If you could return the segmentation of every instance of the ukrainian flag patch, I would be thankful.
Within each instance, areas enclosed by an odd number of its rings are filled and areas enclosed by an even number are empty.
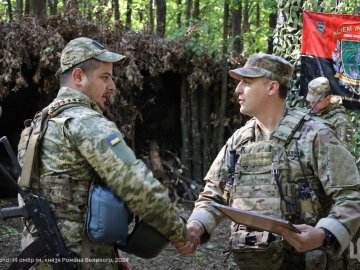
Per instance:
[[[109,141],[111,145],[115,145],[120,142],[120,139],[118,135],[114,134],[110,136],[106,139]]]

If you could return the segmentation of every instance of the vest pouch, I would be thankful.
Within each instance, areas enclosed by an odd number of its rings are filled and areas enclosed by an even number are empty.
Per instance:
[[[90,188],[88,206],[88,210],[86,224],[86,230],[90,240],[94,242],[109,243],[114,243],[118,241],[126,241],[128,233],[128,225],[131,220],[131,215],[124,201],[119,198],[107,187],[97,183],[93,183]]]
[[[231,248],[233,255],[234,260],[240,269],[255,270],[266,270],[270,269],[276,270],[281,268],[284,258],[284,250],[283,252],[284,243],[281,236],[276,236],[274,240],[266,244],[261,241],[263,237],[262,232],[249,232],[241,230],[231,234]],[[254,242],[250,239],[255,237]]]

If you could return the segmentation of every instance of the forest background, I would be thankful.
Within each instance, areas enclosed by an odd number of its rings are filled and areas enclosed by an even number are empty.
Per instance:
[[[7,135],[15,151],[22,130],[24,120],[32,117],[56,96],[59,86],[55,73],[59,67],[60,54],[66,43],[74,38],[82,36],[93,38],[112,50],[127,55],[127,65],[114,67],[114,78],[117,90],[105,113],[107,117],[114,121],[123,133],[126,140],[140,158],[146,161],[163,184],[169,187],[171,195],[181,201],[194,201],[203,185],[202,180],[220,148],[231,134],[245,123],[248,118],[240,114],[238,104],[233,94],[237,81],[228,78],[228,70],[244,65],[248,56],[256,52],[273,53],[285,58],[295,65],[296,69],[287,101],[290,106],[308,106],[303,97],[299,96],[301,30],[303,10],[342,14],[358,13],[360,9],[356,1],[314,0],[110,0],[0,0],[0,103],[2,110],[0,121],[0,137]],[[230,258],[226,263],[220,252],[226,248],[227,226],[223,225],[208,244],[190,258],[185,259],[175,256],[176,251],[169,249],[161,256],[150,262],[131,258],[134,269],[166,269],[237,269]],[[0,221],[0,258],[16,257],[19,252],[19,242],[21,226],[19,219],[5,222]],[[349,116],[353,122],[354,132],[352,152],[360,165],[360,112],[348,111]],[[155,149],[160,156],[163,171],[155,171],[151,159],[151,152]],[[0,198],[13,197],[0,176]],[[10,206],[15,204],[13,200],[0,200],[0,207]],[[6,264],[0,264],[0,269],[6,269]]]
[[[182,192],[189,199],[194,199],[201,182],[215,156],[228,137],[249,118],[239,113],[238,105],[233,94],[237,82],[228,78],[228,70],[243,65],[250,54],[258,52],[273,53],[285,58],[294,64],[296,68],[288,100],[289,106],[307,106],[306,101],[299,94],[301,30],[302,24],[302,9],[328,13],[349,14],[358,13],[359,6],[355,1],[313,0],[157,0],[97,0],[85,1],[63,0],[1,0],[0,5],[0,95],[3,114],[0,120],[0,136],[8,136],[15,150],[25,120],[49,103],[56,95],[59,85],[54,74],[59,66],[59,57],[64,46],[69,40],[81,36],[94,38],[108,47],[127,56],[128,65],[115,68],[114,77],[118,89],[105,114],[116,123],[129,143],[140,157],[148,158],[152,146],[158,148],[164,160],[173,159],[164,165],[184,182]],[[360,159],[359,111],[348,111],[354,126],[353,153],[359,165]]]

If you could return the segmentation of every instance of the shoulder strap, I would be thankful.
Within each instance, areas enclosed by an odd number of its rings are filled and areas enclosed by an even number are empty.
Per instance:
[[[50,107],[45,107],[41,112],[40,124],[35,126],[35,128],[32,133],[30,137],[26,152],[23,166],[19,183],[20,188],[29,188],[31,184],[31,179],[37,169],[37,164],[34,164],[34,157],[38,152],[42,134],[41,135],[41,130],[44,122],[48,123],[46,122],[50,119],[48,112]]]
[[[22,188],[29,188],[31,185],[31,178],[39,176],[39,166],[38,162],[39,154],[39,147],[43,137],[47,129],[49,119],[57,115],[64,110],[68,108],[80,105],[87,106],[91,107],[89,103],[80,99],[70,98],[68,99],[63,99],[55,102],[44,108],[41,112],[40,120],[38,125],[36,125],[30,137],[28,146],[26,152],[19,185]]]
[[[277,130],[276,130],[272,136],[277,139],[279,143],[285,147],[286,147],[292,138],[296,139],[300,138],[301,134],[299,130],[305,121],[308,121],[311,117],[307,112],[298,110],[292,110],[290,109],[288,114],[283,118]]]
[[[248,141],[254,140],[255,136],[255,129],[256,121],[254,118],[250,120],[244,125],[243,130],[241,133],[241,137],[240,142],[241,145],[245,145]]]

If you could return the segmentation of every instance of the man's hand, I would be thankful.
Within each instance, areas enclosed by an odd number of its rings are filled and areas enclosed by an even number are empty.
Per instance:
[[[186,242],[173,242],[172,245],[184,256],[188,256],[192,254],[197,248],[200,243],[200,237],[202,233],[203,229],[202,228],[199,224],[192,222],[190,222],[187,226],[187,233]]]
[[[119,269],[126,270],[132,270],[132,268],[129,262],[129,260],[125,255],[124,257],[124,253],[121,250],[117,249],[118,264],[119,264],[121,268]]]
[[[299,225],[294,225],[302,234],[297,233],[283,227],[281,233],[287,242],[295,248],[299,252],[304,252],[321,247],[324,241],[325,237],[325,232],[321,229],[312,227],[312,226],[304,224]]]

